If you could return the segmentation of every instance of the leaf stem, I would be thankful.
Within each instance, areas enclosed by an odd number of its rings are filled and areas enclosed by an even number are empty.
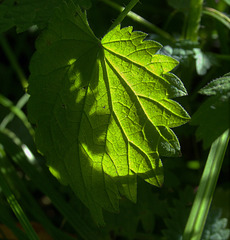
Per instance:
[[[148,28],[159,35],[160,36],[170,41],[175,41],[173,37],[169,34],[161,29],[144,18],[137,14],[131,11],[129,11],[127,15],[129,17],[133,20],[139,23]],[[101,0],[101,1],[110,6],[119,11],[123,11],[125,8],[116,3],[113,2],[108,0]]]
[[[201,179],[197,193],[185,228],[183,236],[183,240],[200,240],[202,235],[203,230],[206,220],[211,203],[213,195],[216,185],[221,168],[225,153],[228,143],[230,136],[230,131],[228,128],[224,133],[215,140],[212,144],[204,170]]]
[[[117,18],[113,23],[111,26],[109,30],[110,31],[123,21],[123,20],[128,14],[132,9],[139,1],[140,0],[131,0],[129,3],[123,10]]]
[[[190,3],[190,7],[187,21],[186,36],[185,35],[186,40],[191,40],[189,41],[197,42],[198,40],[198,32],[199,30],[202,13],[203,0],[191,0]]]
[[[1,45],[4,52],[10,63],[12,67],[15,71],[19,79],[24,90],[26,90],[28,86],[28,83],[24,73],[19,64],[13,52],[4,35],[0,34],[0,45]]]

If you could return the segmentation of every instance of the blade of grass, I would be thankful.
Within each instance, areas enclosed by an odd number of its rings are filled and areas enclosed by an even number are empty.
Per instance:
[[[203,230],[206,220],[214,192],[222,164],[227,147],[230,135],[229,128],[223,134],[214,141],[211,147],[208,157],[201,179],[197,193],[190,213],[184,232],[183,236],[183,240],[200,240],[202,235]]]
[[[23,171],[29,176],[35,186],[42,192],[49,197],[54,205],[67,220],[72,226],[76,231],[83,239],[92,240],[103,239],[99,236],[99,232],[95,232],[90,228],[87,225],[80,217],[76,210],[71,207],[64,199],[62,196],[55,188],[52,184],[53,179],[51,175],[46,175],[42,168],[36,169],[30,162],[25,154],[22,149],[22,144],[18,138],[10,131],[7,129],[0,129],[0,140],[4,145],[7,153],[9,154],[16,164],[18,164]]]
[[[19,118],[28,130],[30,132],[31,136],[34,136],[34,131],[30,123],[27,118],[27,117],[21,109],[15,106],[14,105],[11,101],[2,95],[0,93],[0,104],[7,108]],[[6,125],[3,121],[0,125],[0,128],[5,128]]]
[[[28,101],[29,100],[29,96],[26,92],[19,100],[15,106],[15,107],[19,109],[23,108]],[[12,112],[10,113],[4,118],[0,124],[0,127],[5,128],[14,118],[15,114],[16,113]]]
[[[24,209],[34,217],[37,221],[41,223],[48,233],[56,240],[61,240],[63,239],[67,240],[71,240],[75,239],[63,232],[62,232],[51,223],[51,222],[44,213],[40,206],[37,203],[34,198],[30,193],[25,186],[25,185],[22,180],[18,177],[17,173],[14,168],[10,161],[8,161],[4,164],[7,165],[9,179],[7,179],[10,184],[11,188],[14,193],[15,196],[20,195],[21,203]],[[22,157],[18,154],[18,158]],[[35,167],[34,165],[30,167]]]
[[[33,240],[39,240],[38,236],[37,235],[31,225],[27,217],[16,198],[11,189],[6,179],[9,178],[7,171],[8,171],[6,164],[5,152],[4,151],[0,146],[1,169],[0,167],[0,181],[3,193],[5,196],[12,210],[19,221],[21,225],[25,231],[27,235],[28,239]]]
[[[140,0],[131,0],[129,3],[123,10],[117,18],[113,23],[110,28],[109,31],[116,27],[119,23],[120,24],[123,20],[128,14],[132,9],[139,1]]]
[[[28,88],[28,83],[26,78],[18,62],[18,61],[13,52],[4,35],[0,34],[0,45],[1,45],[4,52],[10,63],[12,67],[15,71],[20,81],[23,88],[24,89],[26,90],[27,86]]]
[[[18,237],[18,239],[27,239],[27,237],[25,233],[15,224],[15,220],[10,213],[9,209],[4,205],[2,204],[0,204],[0,222],[6,226],[12,231],[14,235]],[[1,200],[0,198],[1,202],[3,202],[2,198]],[[0,235],[1,237],[1,233]]]
[[[214,18],[220,22],[224,25],[229,29],[230,29],[230,18],[228,16],[221,12],[213,8],[206,7],[203,9],[203,13],[210,16]]]

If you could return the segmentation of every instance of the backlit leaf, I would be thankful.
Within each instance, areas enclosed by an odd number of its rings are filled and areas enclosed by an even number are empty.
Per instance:
[[[143,41],[147,34],[132,31],[132,27],[121,28],[118,26],[104,36],[101,41],[95,37],[88,24],[84,15],[72,5],[57,12],[50,22],[48,29],[41,35],[37,42],[37,50],[31,61],[31,71],[29,92],[31,96],[28,108],[30,120],[36,125],[36,141],[39,151],[45,155],[51,172],[63,183],[70,185],[74,192],[89,209],[97,222],[103,223],[102,209],[117,212],[119,208],[119,196],[124,196],[132,201],[136,202],[136,176],[139,176],[151,184],[161,186],[163,182],[163,171],[160,156],[175,156],[180,154],[180,146],[177,138],[171,129],[187,122],[189,117],[185,110],[176,102],[168,98],[186,95],[186,91],[181,81],[173,74],[169,72],[179,63],[171,57],[156,54],[161,45],[153,41]]]

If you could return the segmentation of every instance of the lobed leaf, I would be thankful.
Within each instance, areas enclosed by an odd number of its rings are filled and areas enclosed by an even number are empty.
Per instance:
[[[69,184],[75,193],[90,210],[97,222],[103,223],[102,209],[118,212],[119,208],[119,199],[121,195],[135,202],[136,198],[136,174],[151,184],[161,186],[163,182],[163,171],[160,156],[174,156],[180,154],[180,146],[177,138],[170,128],[178,126],[187,122],[189,117],[185,110],[176,102],[168,98],[186,95],[186,91],[181,81],[173,74],[169,72],[179,63],[171,57],[156,54],[161,45],[153,41],[143,41],[147,34],[132,31],[132,27],[127,27],[122,29],[118,26],[104,36],[101,42],[96,38],[89,27],[86,18],[80,11],[76,11],[73,5],[66,5],[65,9],[60,9],[51,20],[48,28],[40,37],[37,42],[37,50],[32,59],[29,92],[31,96],[28,108],[30,120],[36,124],[36,141],[39,151],[46,156],[50,170],[62,183]]]

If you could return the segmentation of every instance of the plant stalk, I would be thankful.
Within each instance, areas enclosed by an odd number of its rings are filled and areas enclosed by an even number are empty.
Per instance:
[[[185,39],[188,40],[195,42],[199,41],[198,40],[198,32],[200,27],[200,23],[202,15],[202,12],[203,0],[190,0],[190,7],[187,22],[186,34]]]
[[[197,193],[190,213],[184,232],[183,236],[183,240],[200,240],[202,235],[206,220],[209,210],[216,185],[221,168],[225,153],[228,143],[230,136],[230,130],[228,129],[212,143],[210,151],[208,157],[201,179]]]
[[[122,22],[123,20],[133,8],[139,1],[140,0],[131,0],[129,3],[124,9],[113,23],[110,28],[109,31],[110,31]]]

